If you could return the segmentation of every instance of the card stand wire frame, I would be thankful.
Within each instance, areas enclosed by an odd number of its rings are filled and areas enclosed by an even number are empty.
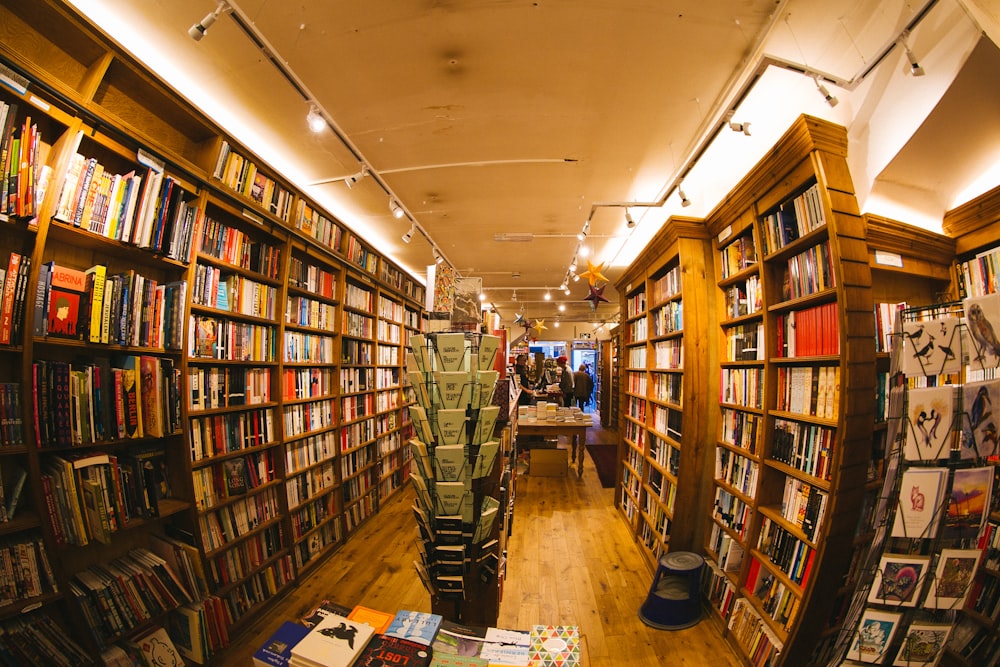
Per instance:
[[[975,538],[958,540],[944,538],[938,529],[931,538],[924,534],[894,538],[890,534],[899,506],[903,471],[909,467],[946,467],[948,472],[932,522],[939,525],[943,522],[951,498],[953,473],[956,468],[975,466],[983,462],[975,442],[977,457],[961,460],[956,446],[971,418],[961,407],[954,410],[943,445],[949,448],[937,458],[905,462],[903,452],[909,429],[918,428],[909,417],[909,391],[914,388],[940,386],[946,384],[956,385],[955,406],[964,406],[962,390],[965,382],[971,379],[995,379],[999,375],[989,369],[972,370],[961,363],[956,371],[942,362],[965,359],[963,307],[961,301],[930,306],[901,309],[893,333],[888,386],[889,398],[887,421],[885,477],[868,528],[874,532],[860,572],[857,586],[840,632],[824,649],[825,662],[815,664],[840,665],[848,656],[848,651],[859,637],[859,622],[869,604],[879,604],[877,593],[873,602],[869,599],[879,574],[883,554],[926,558],[926,568],[915,585],[916,604],[903,609],[903,616],[897,628],[928,621],[941,624],[954,624],[960,604],[951,604],[928,610],[918,606],[937,584],[938,564],[942,550],[951,544],[975,547]],[[913,343],[913,337],[904,334],[904,323],[930,321],[944,317],[956,317],[960,320],[947,337],[945,356],[941,363],[927,363],[924,347],[913,348],[923,375],[907,377],[903,372],[905,348]],[[905,632],[898,632],[884,654],[897,655],[909,639]]]

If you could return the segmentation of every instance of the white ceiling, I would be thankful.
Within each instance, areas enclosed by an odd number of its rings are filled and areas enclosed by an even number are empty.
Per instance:
[[[593,329],[591,322],[611,320],[618,309],[613,280],[670,215],[705,216],[801,112],[826,117],[849,127],[852,172],[863,209],[933,229],[975,179],[1000,162],[1000,10],[994,0],[827,0],[368,0],[352,3],[314,0],[233,0],[231,13],[220,18],[200,42],[189,39],[188,29],[217,6],[212,0],[69,0],[74,5],[342,221],[419,277],[432,261],[432,242],[461,276],[482,276],[487,301],[496,305],[506,325],[518,315],[545,322],[544,338],[568,338]],[[569,297],[558,291],[581,244],[609,283],[595,312],[586,281],[569,282]],[[315,136],[305,128],[308,104],[296,87],[317,103],[333,128]],[[410,225],[389,215],[387,188],[421,231],[409,245],[400,240]],[[829,108],[812,78],[769,63],[787,63],[822,76],[841,103]],[[898,38],[908,25],[914,26],[905,42],[928,74],[914,78]],[[751,122],[751,136],[720,129],[733,109],[733,120]],[[365,164],[374,173],[348,189],[342,180]],[[682,209],[674,187],[681,181],[693,205]],[[533,234],[527,242],[495,241],[504,233]],[[646,203],[628,209],[639,224],[630,230],[623,217],[627,203]],[[590,235],[582,245],[575,236],[589,219]],[[996,174],[978,186],[977,194],[1000,182]],[[261,44],[257,46],[240,26],[241,21]]]

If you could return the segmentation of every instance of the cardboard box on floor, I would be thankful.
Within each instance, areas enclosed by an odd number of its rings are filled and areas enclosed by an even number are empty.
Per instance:
[[[533,448],[530,453],[528,474],[533,476],[562,477],[567,475],[568,465],[568,450],[560,448]]]

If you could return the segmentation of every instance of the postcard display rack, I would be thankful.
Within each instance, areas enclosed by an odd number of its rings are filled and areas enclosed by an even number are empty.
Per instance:
[[[495,625],[498,614],[504,562],[500,534],[503,497],[500,481],[503,464],[497,461],[502,442],[494,434],[501,408],[492,401],[500,373],[493,368],[501,339],[497,336],[467,332],[412,334],[405,368],[417,402],[409,408],[415,434],[410,443],[415,466],[410,476],[417,494],[413,510],[418,523],[420,560],[414,564],[432,599],[432,610],[450,620],[466,624]]]
[[[903,310],[894,336],[889,396],[889,430],[885,480],[878,507],[872,510],[874,537],[859,585],[837,642],[821,660],[836,665],[845,657],[856,662],[899,665],[986,664],[1000,649],[996,626],[1000,608],[998,562],[1000,521],[996,514],[999,479],[995,462],[999,451],[993,407],[1000,398],[1000,347],[993,332],[1000,329],[1000,295],[992,293],[966,298],[963,302]]]

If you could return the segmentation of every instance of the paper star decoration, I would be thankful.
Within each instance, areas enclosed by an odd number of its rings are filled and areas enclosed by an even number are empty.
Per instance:
[[[524,313],[520,311],[517,315],[513,323],[514,326],[522,325],[527,326],[527,323],[524,317]]]
[[[583,298],[586,300],[591,301],[591,306],[592,310],[595,310],[600,301],[606,302],[610,301],[602,295],[606,286],[606,284],[597,289],[592,283],[589,288],[589,295]]]
[[[587,271],[581,272],[579,275],[587,278],[590,285],[593,286],[599,280],[606,282],[608,282],[608,280],[601,272],[604,267],[604,263],[603,262],[595,266],[590,260],[587,260],[588,267]]]
[[[539,331],[539,333],[547,328],[544,324],[544,320],[536,320],[532,327],[533,328]]]

